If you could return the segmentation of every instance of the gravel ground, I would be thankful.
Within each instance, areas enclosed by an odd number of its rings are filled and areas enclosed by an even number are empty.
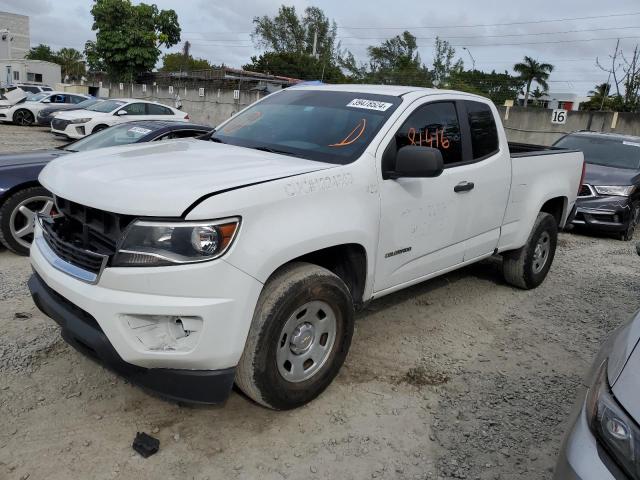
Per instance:
[[[493,259],[377,300],[358,315],[352,350],[340,375],[327,391],[308,406],[286,413],[268,411],[235,391],[224,407],[184,407],[150,396],[75,352],[60,340],[56,326],[35,309],[24,285],[30,273],[28,260],[0,250],[0,479],[134,478],[138,480],[165,478],[212,479],[337,479],[550,479],[565,424],[583,374],[605,336],[633,313],[639,301],[638,261],[632,243],[601,237],[563,233],[560,238],[556,259],[546,282],[534,291],[517,291],[502,282],[499,262]],[[40,146],[51,141],[47,132],[0,125],[0,150],[20,149],[18,136]],[[160,452],[146,460],[133,453],[130,446],[137,431],[147,431],[161,440]]]

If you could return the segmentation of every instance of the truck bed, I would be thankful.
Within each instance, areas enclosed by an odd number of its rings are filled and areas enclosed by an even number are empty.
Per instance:
[[[509,142],[508,145],[510,153],[513,158],[528,156],[543,155],[558,153],[573,152],[574,150],[563,149],[559,147],[547,146],[514,142]]]

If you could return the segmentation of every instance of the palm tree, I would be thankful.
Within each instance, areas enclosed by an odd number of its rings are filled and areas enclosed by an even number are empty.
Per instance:
[[[524,107],[527,107],[530,89],[533,81],[536,81],[544,90],[548,90],[548,85],[546,81],[553,70],[554,66],[547,63],[541,63],[534,59],[526,55],[523,62],[514,65],[513,70],[519,74],[523,82],[526,82],[526,88],[524,102]]]
[[[73,48],[63,48],[57,52],[55,62],[61,65],[61,75],[64,81],[65,78],[79,80],[84,76],[86,72],[85,64],[82,53]]]
[[[604,82],[595,86],[594,90],[589,91],[588,94],[590,98],[589,103],[601,110],[606,102],[610,97],[610,92],[611,86],[608,82]]]

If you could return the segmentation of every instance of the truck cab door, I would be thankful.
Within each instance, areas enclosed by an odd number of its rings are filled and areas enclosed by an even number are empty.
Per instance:
[[[381,212],[374,292],[378,292],[400,286],[462,263],[464,257],[465,241],[468,237],[469,205],[467,198],[459,189],[468,178],[466,161],[470,153],[462,137],[456,101],[431,101],[420,100],[417,106],[409,109],[402,115],[386,137],[377,152],[377,157],[381,170],[380,192]],[[394,169],[397,150],[408,145],[413,145],[438,148],[442,154],[445,168],[440,176],[433,178],[406,178],[390,179],[385,173]]]

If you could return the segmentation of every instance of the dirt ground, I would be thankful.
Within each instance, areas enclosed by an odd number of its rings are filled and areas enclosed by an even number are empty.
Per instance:
[[[235,391],[224,407],[185,407],[150,396],[74,351],[59,338],[57,327],[34,307],[25,284],[30,273],[29,260],[1,250],[0,256],[0,479],[227,479],[496,479],[550,479],[566,421],[579,384],[603,338],[637,309],[640,290],[639,265],[633,243],[602,237],[562,233],[554,265],[545,283],[534,291],[520,291],[503,284],[499,262],[493,259],[375,301],[358,315],[352,349],[340,375],[324,394],[305,408],[283,413],[265,410]],[[0,125],[0,149],[6,151],[51,142],[48,132]],[[146,431],[160,439],[160,452],[146,460],[133,452],[130,445],[137,431]]]

